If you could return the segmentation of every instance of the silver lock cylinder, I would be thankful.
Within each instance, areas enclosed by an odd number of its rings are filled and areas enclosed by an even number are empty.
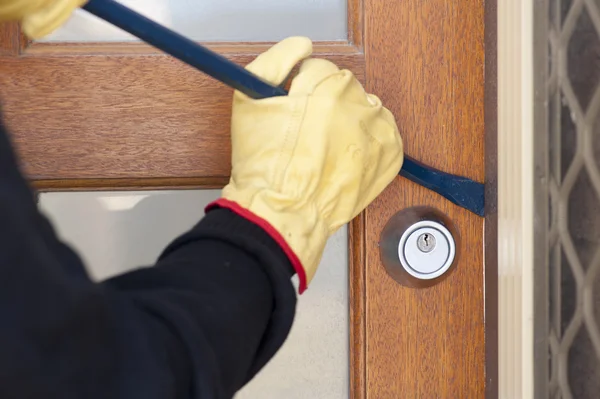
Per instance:
[[[379,244],[381,260],[388,274],[402,285],[418,288],[427,287],[440,282],[442,277],[448,274],[456,263],[457,253],[457,231],[453,223],[446,215],[431,207],[412,207],[397,213],[390,219],[382,231]]]
[[[436,278],[440,276],[448,270],[452,264],[455,254],[455,244],[451,233],[441,224],[435,221],[426,220],[412,224],[402,235],[398,247],[398,256],[401,264],[408,273],[415,278],[427,280]]]

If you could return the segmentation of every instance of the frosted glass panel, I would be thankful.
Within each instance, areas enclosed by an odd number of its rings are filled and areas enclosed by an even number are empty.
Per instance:
[[[276,41],[292,35],[302,35],[310,37],[314,40],[345,40],[347,36],[347,0],[197,0],[119,0],[124,4],[161,24],[165,25],[184,35],[196,40],[211,41]],[[49,41],[69,41],[73,42],[98,41],[119,41],[136,40],[131,36],[82,10],[78,10],[68,23],[44,40]]]
[[[96,279],[103,279],[142,266],[152,265],[167,244],[177,236],[193,226],[202,217],[204,206],[219,196],[219,190],[184,191],[111,192],[41,193],[39,201],[40,208],[51,219],[61,238],[72,245],[83,258],[91,275]],[[264,399],[311,399],[315,398],[334,399],[345,399],[349,397],[348,286],[347,230],[344,228],[330,239],[319,270],[307,292],[300,297],[295,320],[291,333],[283,347],[267,366],[237,395],[237,399],[259,398]]]

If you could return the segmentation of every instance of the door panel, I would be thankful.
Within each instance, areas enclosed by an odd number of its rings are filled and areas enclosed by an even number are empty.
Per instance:
[[[347,36],[346,0],[287,0],[283,2],[279,0],[207,0],[190,2],[189,0],[121,0],[120,2],[150,18],[194,40],[213,41],[276,41],[292,35],[307,35],[316,40],[345,40]],[[83,11],[78,11],[63,27],[43,40],[52,42],[123,41],[137,40],[134,37]]]
[[[229,127],[231,90],[146,45],[134,42],[86,43],[49,42],[29,44],[12,24],[0,28],[0,96],[26,171],[39,191],[115,189],[125,190],[218,188],[227,182],[230,165]],[[483,220],[455,206],[439,196],[399,177],[367,210],[349,225],[349,364],[338,363],[349,376],[349,395],[354,398],[483,398],[486,384],[485,363]],[[315,43],[316,56],[328,58],[342,67],[351,69],[373,94],[377,94],[396,116],[409,155],[446,171],[484,181],[483,114],[484,92],[484,2],[433,0],[347,0],[347,41]],[[379,259],[379,237],[384,225],[397,211],[419,205],[430,205],[442,212],[457,226],[459,251],[454,271],[436,285],[419,289],[404,287],[388,276]],[[269,47],[262,43],[211,43],[210,47],[242,65]],[[325,372],[318,383],[325,384],[328,377]],[[306,315],[314,321],[320,317],[315,314]],[[255,40],[250,35],[242,40]]]
[[[404,179],[398,179],[366,210],[366,306],[366,391],[371,398],[477,398],[485,396],[484,360],[483,219],[455,206],[439,196]],[[378,94],[396,117],[404,139],[406,152],[432,166],[480,181],[484,181],[484,130],[483,115],[484,77],[483,18],[484,2],[435,0],[419,1],[374,0],[365,2],[365,26],[366,78],[368,90]],[[381,265],[377,248],[382,228],[392,215],[404,208],[428,204],[443,212],[456,226],[459,234],[455,269],[448,277],[430,288],[417,289],[404,287],[388,276]]]
[[[216,177],[225,182],[230,170],[229,124],[232,90],[176,60],[158,53],[131,55],[131,52],[149,50],[145,45],[123,46],[100,45],[84,48],[77,46],[36,44],[27,49],[24,57],[8,57],[0,63],[0,90],[8,123],[28,174],[36,180],[77,179],[197,177]],[[351,68],[362,78],[361,55],[349,46],[325,46],[316,49],[343,67]],[[214,48],[240,64],[246,64],[267,47],[263,45],[246,46],[233,44]]]
[[[170,241],[190,228],[202,217],[204,206],[220,196],[220,190],[179,190],[173,191],[100,192],[46,192],[39,195],[39,206],[52,221],[61,238],[73,246],[83,259],[91,276],[98,280],[110,277],[136,268],[153,264],[160,253]],[[348,359],[348,278],[347,229],[344,228],[333,236],[328,243],[318,272],[313,283],[299,302],[293,327],[283,347],[266,367],[238,394],[237,399],[255,398],[276,399],[282,398],[299,399],[319,398],[343,399],[348,397],[349,384]]]

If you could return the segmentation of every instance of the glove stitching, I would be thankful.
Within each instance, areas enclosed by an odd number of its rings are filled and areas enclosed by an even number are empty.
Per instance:
[[[301,102],[300,99],[293,101],[293,107],[285,132],[285,136],[283,142],[283,148],[279,151],[277,160],[275,163],[275,174],[280,169],[279,179],[274,179],[276,191],[282,193],[286,175],[290,167],[290,164],[296,149],[299,135],[304,119],[308,97],[303,97]]]

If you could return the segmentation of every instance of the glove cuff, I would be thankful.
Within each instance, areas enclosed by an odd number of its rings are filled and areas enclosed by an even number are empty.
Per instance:
[[[271,225],[268,221],[258,216],[249,210],[241,206],[236,202],[223,198],[221,198],[211,203],[205,208],[205,212],[209,212],[211,210],[217,208],[224,208],[229,210],[262,228],[281,248],[289,260],[299,278],[299,293],[301,294],[307,289],[307,275],[302,263],[296,254],[277,229]]]

